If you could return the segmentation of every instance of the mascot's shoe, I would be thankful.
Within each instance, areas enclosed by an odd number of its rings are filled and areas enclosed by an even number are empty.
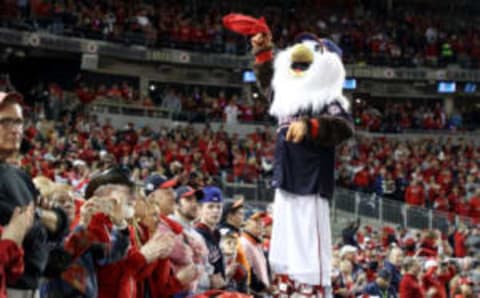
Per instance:
[[[293,293],[295,288],[294,286],[295,282],[292,280],[286,275],[277,275],[275,278],[275,282],[277,290],[277,292],[272,296],[275,298],[290,298],[292,293]]]
[[[318,286],[313,286],[301,283],[296,282],[292,280],[286,275],[278,275],[276,278],[277,293],[272,297],[279,298],[330,298],[325,295],[324,287]]]
[[[324,291],[323,287],[319,286],[314,286],[305,284],[297,283],[295,289],[290,297],[293,298],[325,298]]]

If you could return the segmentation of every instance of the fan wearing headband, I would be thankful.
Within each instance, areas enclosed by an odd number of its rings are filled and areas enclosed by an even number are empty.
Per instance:
[[[273,184],[276,189],[274,203],[274,216],[269,261],[274,272],[280,281],[279,290],[288,295],[296,294],[309,295],[322,294],[326,297],[330,297],[331,279],[331,236],[329,216],[329,206],[334,190],[335,147],[352,136],[354,132],[348,101],[342,93],[345,71],[341,58],[341,49],[331,41],[308,33],[300,34],[291,46],[274,54],[271,32],[263,18],[259,19],[237,14],[230,14],[223,18],[224,27],[243,35],[250,36],[255,58],[254,68],[258,84],[264,95],[272,101],[268,112],[278,120],[275,156]]]

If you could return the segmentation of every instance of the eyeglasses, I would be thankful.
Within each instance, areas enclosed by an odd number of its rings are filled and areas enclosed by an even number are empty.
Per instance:
[[[17,127],[22,127],[24,124],[24,119],[16,118],[0,118],[0,127],[6,128]]]

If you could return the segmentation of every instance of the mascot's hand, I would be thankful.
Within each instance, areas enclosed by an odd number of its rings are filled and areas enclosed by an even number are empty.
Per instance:
[[[295,121],[290,124],[286,135],[286,140],[291,142],[298,143],[302,141],[306,135],[307,133],[307,126],[305,122],[303,121]]]
[[[267,48],[272,46],[272,37],[270,33],[258,33],[251,38],[251,43],[254,52],[260,50]]]

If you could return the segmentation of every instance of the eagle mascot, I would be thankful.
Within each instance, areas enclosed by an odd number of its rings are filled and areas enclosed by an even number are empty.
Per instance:
[[[340,48],[330,40],[319,38],[312,34],[305,33],[298,36],[293,45],[274,54],[271,32],[263,18],[258,19],[240,14],[231,14],[224,17],[223,21],[226,28],[250,37],[255,58],[254,69],[259,87],[265,96],[271,100],[269,113],[278,120],[273,180],[273,185],[276,189],[273,210],[273,226],[269,259],[272,270],[277,277],[277,286],[282,295],[287,297],[299,294],[314,297],[331,297],[331,272],[332,246],[330,224],[329,205],[334,193],[335,147],[352,136],[354,132],[348,101],[342,93],[345,74]]]

